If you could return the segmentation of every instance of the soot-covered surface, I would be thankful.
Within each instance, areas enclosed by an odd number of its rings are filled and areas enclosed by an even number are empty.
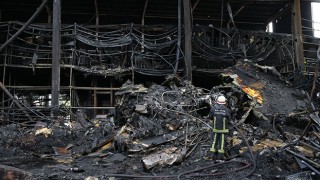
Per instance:
[[[320,153],[304,144],[310,144],[310,140],[319,145],[319,131],[315,128],[310,128],[302,138],[301,136],[308,123],[308,112],[294,115],[290,114],[304,111],[308,109],[305,97],[295,89],[289,87],[277,77],[248,63],[242,63],[227,71],[230,73],[237,74],[245,85],[261,92],[263,99],[262,105],[254,107],[245,119],[244,123],[239,123],[239,118],[248,111],[248,105],[255,99],[246,95],[239,86],[225,88],[223,92],[216,87],[211,90],[207,90],[193,86],[191,83],[183,81],[177,77],[170,77],[162,84],[155,84],[148,88],[127,82],[117,94],[117,104],[116,113],[107,115],[102,118],[90,119],[76,119],[71,122],[67,121],[62,125],[48,123],[37,123],[37,126],[23,127],[17,123],[0,126],[0,165],[0,177],[7,177],[9,171],[21,174],[31,173],[33,178],[38,179],[127,179],[135,178],[140,179],[162,178],[175,179],[239,179],[243,178],[252,179],[279,179],[302,171],[293,155],[286,150],[290,150],[318,163]],[[210,128],[211,122],[203,112],[214,102],[214,96],[224,92],[226,96],[236,100],[228,104],[233,107],[234,118],[232,122],[236,127],[231,125],[227,140],[225,158],[224,162],[206,159],[206,154],[211,144]],[[148,169],[142,160],[151,155],[155,156],[161,152],[169,158],[158,162],[154,167]],[[263,116],[257,115],[254,111],[262,112]],[[22,171],[13,170],[8,167],[18,168]],[[253,153],[247,147],[246,140]]]

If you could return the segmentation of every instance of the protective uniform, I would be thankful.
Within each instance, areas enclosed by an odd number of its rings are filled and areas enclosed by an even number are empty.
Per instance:
[[[229,131],[228,127],[228,123],[231,119],[231,114],[229,109],[225,106],[226,102],[226,100],[224,96],[219,96],[217,100],[217,103],[213,105],[211,109],[209,114],[209,118],[213,120],[213,131],[212,129],[213,135],[213,142],[211,147],[210,150],[209,149],[212,158],[214,157],[216,152],[218,152],[218,158],[223,158],[225,145],[226,135]]]

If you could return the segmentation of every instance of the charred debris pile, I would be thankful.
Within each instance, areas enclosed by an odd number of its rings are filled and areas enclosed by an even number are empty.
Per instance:
[[[93,119],[89,119],[81,112],[74,113],[74,122],[65,117],[58,121],[48,119],[40,121],[28,126],[21,123],[8,123],[1,126],[0,154],[1,160],[0,172],[2,177],[8,176],[8,172],[13,173],[15,177],[27,179],[37,178],[44,179],[100,179],[117,178],[121,179],[130,178],[144,179],[161,178],[176,179],[197,178],[210,179],[214,178],[229,179],[247,178],[252,179],[290,179],[300,177],[311,179],[319,177],[320,161],[320,120],[315,106],[311,103],[308,93],[291,87],[289,83],[273,68],[266,66],[260,66],[249,61],[240,61],[237,65],[226,70],[220,77],[224,83],[209,90],[193,86],[190,82],[184,81],[178,76],[168,76],[162,84],[154,84],[147,87],[127,81],[116,94],[116,108],[107,115]],[[227,97],[233,120],[229,123],[230,131],[228,135],[226,146],[225,161],[219,162],[206,159],[206,154],[212,143],[211,135],[212,123],[208,118],[209,109],[219,94],[223,94]]]

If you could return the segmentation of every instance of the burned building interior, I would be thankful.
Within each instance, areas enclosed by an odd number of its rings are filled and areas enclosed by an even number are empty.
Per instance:
[[[319,77],[320,41],[314,34],[314,22],[310,6],[319,0],[119,0],[23,0],[0,0],[0,99],[0,179],[10,180],[17,179],[189,179],[320,179],[320,81]],[[216,102],[219,95],[224,95],[231,113],[222,160],[207,159],[213,139],[213,121],[208,116],[210,109]]]

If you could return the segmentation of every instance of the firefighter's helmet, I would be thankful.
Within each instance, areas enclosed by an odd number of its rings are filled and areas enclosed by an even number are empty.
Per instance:
[[[217,99],[217,104],[226,104],[226,100],[225,96],[219,96]]]

